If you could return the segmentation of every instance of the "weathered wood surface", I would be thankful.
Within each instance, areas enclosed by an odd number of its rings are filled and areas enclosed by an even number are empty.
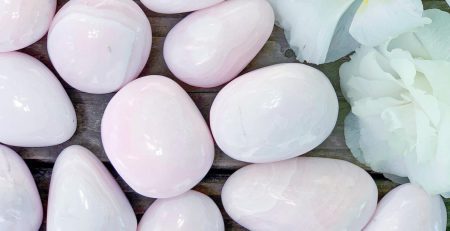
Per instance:
[[[154,199],[144,197],[134,192],[118,175],[109,162],[102,147],[100,136],[101,117],[106,106],[113,94],[95,95],[80,92],[70,87],[62,81],[77,111],[78,125],[76,134],[66,143],[52,147],[42,148],[13,148],[25,159],[34,176],[40,192],[45,209],[52,167],[61,150],[68,146],[75,144],[83,145],[95,153],[105,164],[112,173],[126,194],[139,219]],[[373,173],[366,167],[357,162],[346,147],[343,135],[343,120],[350,108],[343,98],[340,89],[338,71],[340,65],[349,59],[347,57],[333,63],[315,66],[326,74],[330,79],[339,97],[340,112],[337,125],[331,136],[322,144],[306,155],[334,158],[350,161],[368,170],[377,182],[381,197],[396,185],[385,179],[379,174]],[[142,8],[150,20],[153,32],[153,40],[151,56],[141,75],[142,76],[153,74],[163,75],[174,79],[164,62],[162,52],[164,38],[170,29],[187,14],[165,15],[153,13],[144,7],[140,2],[136,1]],[[216,147],[216,155],[213,167],[206,177],[195,189],[209,195],[221,208],[225,221],[227,230],[246,230],[230,219],[224,211],[220,199],[220,193],[222,186],[230,174],[246,164],[232,159],[225,155],[220,149]],[[244,73],[262,67],[278,63],[296,62],[294,53],[289,47],[280,28],[276,27],[262,50],[243,72]],[[177,81],[191,96],[208,122],[209,118],[209,110],[214,98],[221,87],[206,89],[192,87]],[[26,49],[22,51],[39,59],[45,64],[56,74],[49,60],[46,48],[46,37]],[[423,0],[425,8],[438,8],[450,11],[448,7],[444,1],[435,1]],[[69,0],[58,0],[58,9],[64,4]],[[446,200],[447,209],[450,209],[450,200]],[[45,225],[40,229],[45,231]]]

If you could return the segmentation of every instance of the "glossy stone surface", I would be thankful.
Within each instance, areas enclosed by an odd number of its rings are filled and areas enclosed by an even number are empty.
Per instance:
[[[20,156],[8,147],[0,145],[0,230],[11,231],[37,231],[41,225],[43,216],[43,210],[40,196],[33,178],[27,166]]]
[[[207,196],[201,193],[194,191],[190,191],[173,198],[163,199],[159,199],[152,203],[142,218],[139,224],[138,231],[220,231],[224,231],[224,224],[222,216],[216,204]]]
[[[371,221],[363,231],[402,231],[406,230],[411,231],[446,231],[447,211],[440,195],[432,196],[428,194],[419,186],[409,183],[397,187],[383,197],[378,206],[374,216]]]
[[[101,230],[116,231],[136,231],[137,223],[133,209],[117,183],[102,163],[88,150],[82,146],[74,145],[63,150],[56,161],[52,175],[49,193],[47,217],[47,230],[50,231],[97,231]]]
[[[114,167],[126,182],[137,192],[145,196],[157,198],[165,198],[179,195],[187,191],[197,184],[206,174],[211,167],[214,157],[214,144],[207,125],[193,101],[185,91],[171,79],[161,76],[148,76],[137,79],[126,86],[113,97],[106,108],[102,122],[102,141],[107,155]]]
[[[247,166],[235,172],[226,182],[222,190],[222,201],[225,209],[232,219],[248,229],[253,231],[266,230],[298,230],[299,226],[303,230],[318,231],[341,230],[358,231],[362,229],[370,219],[375,210],[377,202],[377,188],[372,178],[362,169],[346,161],[322,158],[300,157],[289,160],[267,164],[255,164]]]
[[[64,80],[73,87],[84,92],[99,94],[112,92],[117,90],[138,76],[149,58],[152,38],[150,24],[145,14],[133,0],[71,0],[58,12],[53,21],[49,33],[47,48],[53,65]]]
[[[301,64],[278,64],[253,71],[243,75],[232,81],[221,90],[215,99],[211,108],[210,119],[211,129],[217,144],[226,154],[235,159],[248,162],[261,163],[277,161],[291,158],[308,152],[324,141],[331,133],[335,125],[338,114],[338,103],[336,94],[328,78],[321,72],[311,67]]]
[[[49,146],[59,144],[69,139],[74,134],[77,122],[75,112],[72,104],[61,84],[51,71],[44,65],[36,59],[28,55],[17,52],[0,53],[0,143],[16,146],[27,147],[38,147]]]
[[[46,34],[49,28],[56,9],[56,0],[0,0],[0,52],[5,52],[14,51],[28,46],[39,40],[41,38]]]
[[[182,81],[194,86],[203,87],[214,87],[225,83],[236,77],[261,49],[271,34],[274,23],[274,14],[270,5],[264,0],[229,0],[212,7],[194,12],[177,24],[168,34],[164,46],[164,58],[171,72]]]
[[[167,14],[173,14],[194,11],[209,7],[224,1],[225,0],[140,0],[146,7],[155,12]]]

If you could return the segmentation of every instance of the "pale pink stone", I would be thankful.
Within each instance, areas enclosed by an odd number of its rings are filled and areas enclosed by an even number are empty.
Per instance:
[[[152,37],[150,24],[145,14],[136,3],[131,0],[71,0],[58,12],[53,21],[48,35],[48,51],[53,65],[64,80],[73,87],[81,91],[98,94],[116,91],[130,81],[137,77],[144,67],[149,57]]]
[[[141,220],[138,227],[138,231],[220,231],[224,231],[224,224],[222,216],[216,204],[207,196],[201,193],[194,191],[190,191],[173,198],[156,200],[147,210]]]
[[[14,51],[28,46],[36,42],[46,34],[48,30],[56,9],[56,0],[0,0],[0,52]]]
[[[186,12],[194,11],[209,7],[224,1],[225,0],[140,0],[146,7],[155,12],[167,14],[183,13]]]
[[[101,134],[104,147],[107,155],[118,172],[127,183],[137,192],[148,197],[165,198],[179,195],[187,191],[197,184],[206,174],[212,165],[214,157],[214,144],[207,125],[196,106],[187,93],[173,81],[163,76],[148,76],[136,80],[127,85],[115,95],[108,105],[103,116]]]
[[[81,146],[75,145],[64,149],[58,157],[54,166],[51,181],[48,200],[47,221],[47,231],[111,231],[135,231],[137,227],[137,221],[133,209],[119,186],[103,164],[88,150]]]
[[[409,183],[397,187],[384,196],[380,202],[372,219],[364,230],[367,231],[442,231],[446,230],[447,212],[441,196],[438,195],[432,196],[428,194],[419,186]]]
[[[226,182],[222,191],[222,201],[225,209],[232,219],[252,231],[267,230],[296,230],[321,231],[339,230],[360,231],[367,223],[375,210],[377,202],[377,188],[372,178],[362,169],[346,161],[322,158],[300,157],[289,160],[267,164],[255,164],[244,167],[233,174]]]
[[[27,166],[20,156],[8,147],[0,145],[0,230],[9,231],[38,231],[41,225],[43,216],[43,210],[40,196],[33,178]]]
[[[331,133],[337,121],[339,107],[337,97],[333,87],[329,80],[322,72],[303,64],[278,64],[253,71],[238,77],[223,88],[216,97],[211,108],[210,119],[211,129],[217,144],[227,155],[238,160],[255,163],[265,163],[292,158],[305,153],[313,149],[323,142]]]
[[[7,52],[5,53],[0,53],[0,143],[16,146],[25,147],[42,147],[56,145],[64,142],[71,138],[75,132],[77,125],[76,114],[73,105],[63,87],[54,74],[43,64],[36,59],[26,54],[18,52]]]
[[[177,78],[191,85],[202,87],[214,87],[227,82],[238,75],[256,55],[268,39],[272,31],[274,23],[274,14],[270,5],[264,0],[229,0],[212,7],[194,12],[177,24],[168,34],[164,46],[164,58],[169,68]]]

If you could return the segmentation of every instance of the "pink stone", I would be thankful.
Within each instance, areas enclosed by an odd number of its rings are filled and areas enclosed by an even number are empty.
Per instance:
[[[145,14],[135,2],[131,0],[71,0],[63,6],[54,19],[48,35],[48,52],[53,65],[64,80],[73,87],[84,92],[99,94],[116,91],[139,75],[148,59],[150,52],[152,38],[150,24]]]
[[[0,143],[16,146],[25,147],[40,147],[51,146],[63,143],[71,138],[75,132],[77,125],[77,120],[75,111],[71,101],[61,84],[53,73],[43,64],[38,60],[26,54],[18,52],[6,52],[0,54]]]
[[[0,145],[0,230],[11,231],[20,231],[24,230],[29,231],[38,231],[41,225],[43,216],[43,210],[40,196],[33,178],[27,166],[20,156],[8,147]]]
[[[75,145],[64,149],[58,157],[54,166],[51,181],[48,200],[47,221],[47,231],[93,231],[108,230],[135,231],[137,227],[136,217],[132,208],[126,197],[117,183],[102,163],[87,149],[81,146]]]
[[[28,46],[34,43],[43,37],[47,32],[56,10],[56,0],[0,0],[0,52],[6,52],[18,50]]]
[[[226,154],[235,159],[253,163],[265,163],[289,159],[306,153],[321,144],[331,133],[337,121],[339,107],[337,97],[333,87],[328,78],[320,71],[307,65],[290,63],[292,64],[278,64],[259,69],[245,74],[232,81],[221,90],[215,99],[211,108],[210,119],[211,129],[217,144]]]
[[[103,116],[101,134],[104,147],[109,159],[122,178],[137,192],[145,196],[157,198],[164,198],[177,196],[187,191],[201,181],[211,167],[214,157],[214,146],[212,138],[206,123],[193,101],[185,91],[173,81],[163,76],[146,76],[138,79],[130,83],[117,93],[109,103]]]
[[[229,177],[222,190],[222,201],[225,209],[232,219],[252,231],[265,230],[295,230],[322,231],[339,230],[360,231],[367,223],[375,210],[377,202],[377,188],[374,181],[367,172],[357,166],[345,161],[323,158],[299,157],[289,160],[267,164],[255,164],[247,166],[237,171]]]
[[[447,212],[441,196],[438,195],[432,196],[428,194],[419,186],[409,183],[397,187],[384,196],[380,202],[372,219],[364,230],[365,231],[400,231],[404,230],[411,231],[446,231]]]
[[[140,0],[146,7],[155,12],[167,14],[173,14],[194,11],[209,7],[224,1],[225,0]]]
[[[274,23],[274,14],[270,4],[263,0],[229,0],[212,7],[194,12],[177,24],[168,34],[164,46],[164,58],[169,68],[175,76],[182,81],[194,86],[203,87],[213,87],[226,83],[238,75],[256,55],[261,49],[271,34]]]
[[[159,199],[152,203],[145,213],[140,222],[138,227],[138,231],[154,231],[158,230],[177,231],[224,231],[224,224],[222,216],[216,204],[207,196],[201,193],[194,191],[190,191],[173,198],[163,199]]]

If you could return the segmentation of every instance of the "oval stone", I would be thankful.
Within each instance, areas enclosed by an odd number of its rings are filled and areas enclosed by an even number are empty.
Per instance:
[[[364,230],[367,231],[397,231],[401,230],[416,231],[446,231],[447,215],[447,211],[441,196],[437,195],[433,196],[430,195],[419,186],[409,183],[397,187],[384,196],[380,202],[372,219]]]
[[[224,224],[222,216],[218,207],[209,197],[201,193],[194,191],[189,191],[174,198],[162,199],[157,199],[146,211],[139,224],[138,231],[153,231],[157,230],[178,231],[224,231]]]
[[[26,164],[18,154],[6,146],[0,145],[0,230],[21,230],[38,231],[41,225],[43,217],[43,210],[40,196],[32,175]]]
[[[212,7],[194,12],[177,24],[168,34],[164,46],[164,58],[171,72],[182,81],[191,85],[201,87],[213,87],[226,83],[239,74],[256,55],[261,49],[271,34],[274,23],[274,14],[270,4],[263,0],[229,0]]]
[[[137,227],[137,221],[133,209],[119,186],[105,167],[91,152],[82,146],[74,145],[63,150],[57,159],[53,170],[49,192],[47,218],[47,231],[77,231],[81,230],[86,231],[97,231],[101,230],[118,231],[135,231]]]
[[[102,139],[105,150],[114,167],[126,182],[137,192],[145,196],[157,198],[164,198],[177,196],[187,191],[201,181],[211,167],[214,157],[214,144],[207,125],[196,106],[187,93],[177,84],[168,78],[161,76],[149,76],[137,79],[126,86],[114,96],[106,108],[102,122]]]
[[[302,230],[312,230],[319,231],[340,230],[359,231],[366,225],[375,210],[377,202],[377,188],[372,178],[362,169],[346,161],[322,158],[304,157],[299,157],[289,160],[267,164],[255,164],[247,166],[237,171],[229,177],[222,190],[222,200],[225,210],[233,220],[250,230],[298,230],[300,226]]]
[[[169,0],[171,1],[163,0],[140,0],[146,7],[155,12],[167,14],[173,14],[194,11],[209,7],[224,1],[225,0]]]
[[[139,6],[133,0],[71,0],[63,6],[56,15],[53,21],[49,32],[47,45],[50,58],[55,68],[63,79],[74,88],[84,92],[99,94],[116,91],[139,75],[147,61],[150,53],[152,37],[150,24],[146,16]]]
[[[0,3],[0,26],[1,30],[0,37],[0,52],[6,52],[18,50],[28,46],[34,43],[43,37],[47,33],[56,10],[56,0],[2,0]]]
[[[306,153],[321,144],[331,133],[336,123],[338,114],[338,102],[336,94],[329,80],[322,72],[303,64],[278,64],[253,71],[243,75],[226,85],[218,94],[211,107],[210,120],[211,129],[217,144],[227,155],[238,160],[255,163],[263,163],[284,160]]]
[[[36,59],[28,55],[17,52],[0,53],[0,143],[16,146],[27,147],[39,147],[55,145],[66,141],[74,134],[77,124],[75,110],[66,92],[54,74],[44,65]]]

